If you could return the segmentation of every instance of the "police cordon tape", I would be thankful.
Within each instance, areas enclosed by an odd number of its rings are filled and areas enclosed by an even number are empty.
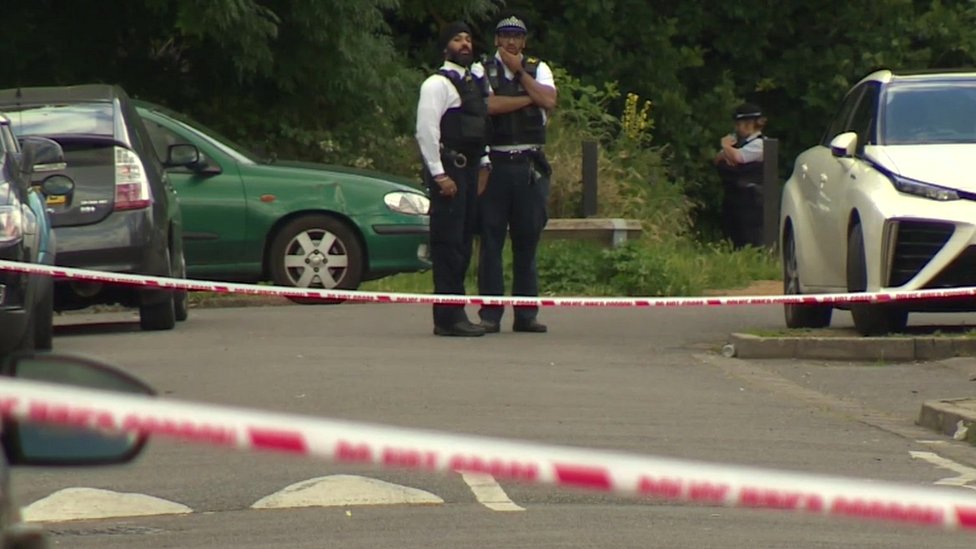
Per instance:
[[[717,506],[776,509],[824,516],[882,520],[913,526],[927,526],[976,531],[976,493],[955,488],[922,487],[882,482],[707,463],[379,425],[180,401],[171,399],[96,390],[5,377],[0,379],[0,414],[16,420],[114,432],[125,431],[245,451],[269,451],[327,460],[343,464],[367,464],[433,473],[478,472],[521,483],[593,490],[626,496],[649,497]]]
[[[976,297],[976,287],[902,291],[763,296],[705,297],[539,297],[428,294],[354,291],[348,290],[301,288],[219,282],[117,273],[0,260],[0,270],[65,279],[155,288],[235,294],[376,303],[495,305],[555,307],[635,307],[639,308],[795,304],[803,305],[865,303],[885,303],[899,301]]]

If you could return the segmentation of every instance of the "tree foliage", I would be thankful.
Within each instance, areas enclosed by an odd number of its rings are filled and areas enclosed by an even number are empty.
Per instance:
[[[249,0],[5,0],[5,33],[0,45],[0,87],[106,82],[121,84],[132,94],[188,113],[234,137],[280,155],[358,164],[399,171],[416,163],[410,136],[419,81],[441,60],[434,43],[441,24],[461,17],[474,26],[476,45],[485,53],[492,49],[492,23],[502,11],[514,11],[526,17],[531,31],[528,49],[597,90],[612,82],[623,93],[609,108],[615,115],[623,110],[625,94],[634,93],[653,102],[653,145],[665,153],[671,177],[707,210],[715,206],[716,184],[707,161],[730,126],[729,113],[739,100],[761,103],[769,117],[768,134],[781,139],[781,166],[785,176],[796,153],[814,143],[847,88],[879,66],[900,69],[972,67],[976,58],[976,4],[969,0],[880,0],[864,3],[829,0],[757,0],[727,3],[683,0]]]

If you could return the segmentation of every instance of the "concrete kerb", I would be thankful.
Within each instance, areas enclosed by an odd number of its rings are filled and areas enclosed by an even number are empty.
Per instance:
[[[959,398],[930,401],[923,403],[919,416],[916,422],[918,425],[938,431],[960,441],[966,441],[976,446],[976,398]]]
[[[722,351],[724,356],[749,359],[793,358],[804,359],[866,361],[887,361],[894,362],[939,360],[962,356],[976,356],[976,338],[931,337],[925,336],[859,337],[832,336],[828,337],[806,336],[782,336],[768,337],[745,333],[732,333]]]

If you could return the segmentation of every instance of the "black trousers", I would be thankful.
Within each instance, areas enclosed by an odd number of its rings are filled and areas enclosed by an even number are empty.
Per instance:
[[[740,249],[748,245],[759,247],[763,247],[763,228],[764,216],[762,191],[757,187],[743,187],[731,184],[726,184],[722,207],[722,216],[723,228],[726,238],[731,239],[734,249]]]
[[[536,254],[542,231],[548,219],[546,208],[549,191],[548,169],[541,169],[530,156],[510,158],[492,154],[492,170],[487,188],[479,200],[480,226],[480,248],[478,277],[479,293],[483,295],[505,295],[505,285],[502,254],[507,234],[511,237],[513,256],[513,296],[538,296],[538,278]],[[478,313],[481,319],[500,322],[505,308],[499,306],[483,306]],[[516,322],[526,322],[537,318],[538,307],[515,307],[514,314]]]
[[[477,207],[477,182],[480,155],[470,155],[466,167],[460,169],[454,165],[454,159],[446,156],[442,158],[447,175],[455,181],[458,191],[454,198],[440,195],[440,188],[427,172],[426,176],[430,197],[430,249],[435,294],[465,295],[464,283],[472,253],[472,242],[476,229]],[[433,305],[433,321],[436,326],[447,327],[467,319],[463,305]]]

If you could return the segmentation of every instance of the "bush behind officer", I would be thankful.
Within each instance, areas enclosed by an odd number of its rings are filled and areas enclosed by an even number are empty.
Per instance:
[[[488,103],[491,120],[490,154],[492,169],[486,187],[480,195],[480,250],[478,280],[480,294],[485,295],[503,295],[505,291],[502,256],[507,232],[511,238],[513,253],[513,296],[538,296],[538,282],[536,252],[543,229],[548,219],[546,210],[551,169],[543,153],[546,136],[547,113],[556,107],[557,95],[552,71],[546,63],[522,54],[526,44],[527,28],[523,20],[512,15],[499,21],[495,30],[496,55],[484,64],[493,93]],[[537,321],[538,307],[515,307],[513,331],[545,333],[548,328]],[[479,312],[482,327],[489,333],[498,332],[504,308],[500,306],[483,306]]]
[[[747,245],[763,247],[763,153],[763,137],[761,131],[765,121],[762,111],[757,105],[746,103],[737,107],[733,115],[735,132],[721,138],[721,150],[715,158],[715,164],[723,185],[722,224],[725,237],[731,240],[735,249],[741,249]]]
[[[437,73],[428,77],[422,85],[418,102],[416,136],[423,158],[430,199],[430,239],[434,289],[435,294],[465,295],[464,279],[470,262],[477,210],[477,188],[488,176],[488,158],[486,154],[488,88],[482,65],[473,63],[474,59],[470,28],[461,21],[446,25],[440,36],[439,45],[444,50],[445,62]],[[471,323],[465,313],[463,304],[433,306],[434,334],[444,336],[482,336],[485,332],[481,326]]]

